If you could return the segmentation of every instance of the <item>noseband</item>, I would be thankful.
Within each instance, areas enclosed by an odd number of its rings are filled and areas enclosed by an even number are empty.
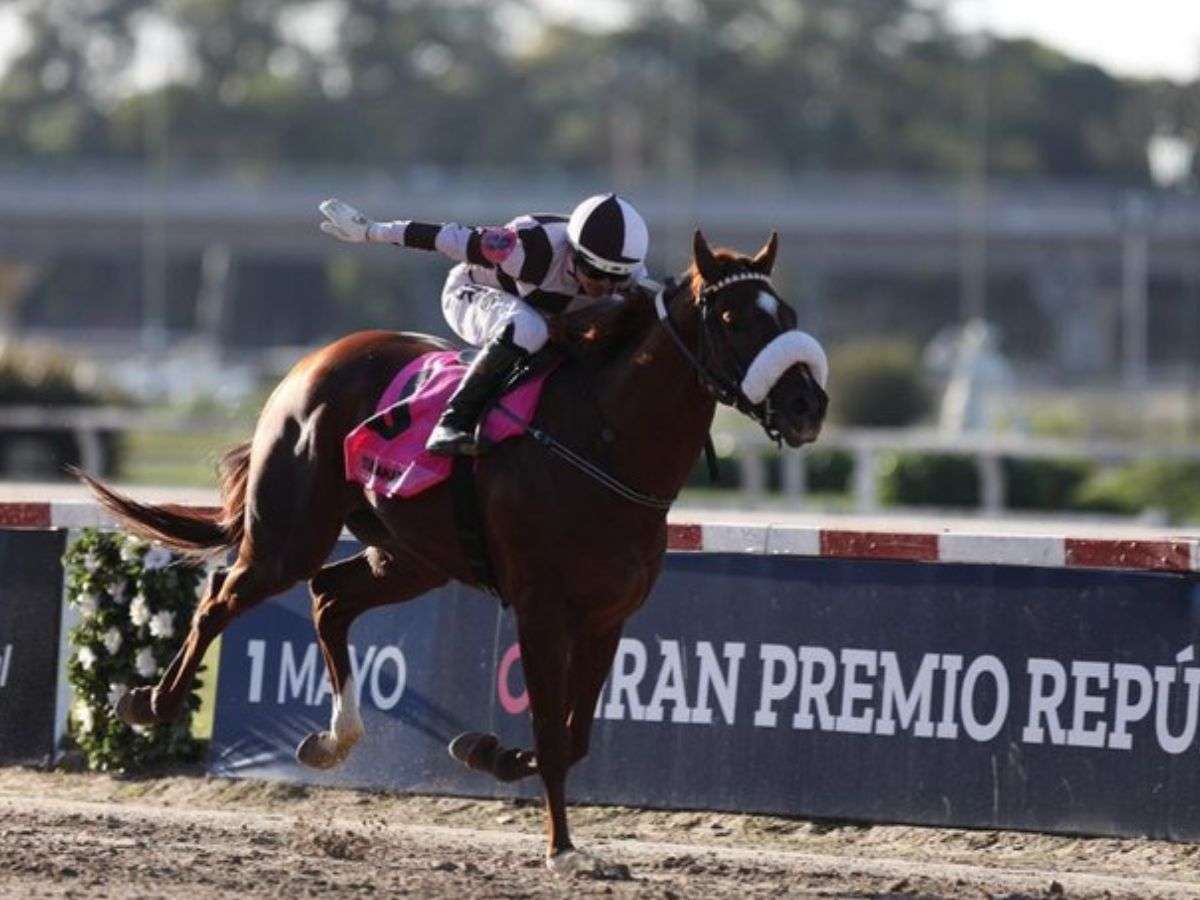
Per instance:
[[[665,286],[655,294],[655,307],[660,322],[685,358],[696,371],[700,382],[706,393],[717,402],[734,408],[758,422],[770,439],[778,444],[782,441],[782,434],[772,423],[772,413],[769,395],[756,403],[746,396],[743,387],[748,369],[738,359],[723,329],[713,325],[713,307],[710,300],[721,292],[736,284],[751,281],[761,282],[773,296],[778,296],[769,278],[761,273],[748,270],[731,274],[703,287],[699,293],[698,301],[701,317],[698,348],[695,353],[687,346],[671,321],[665,294],[673,288],[676,293],[683,289],[683,284]],[[725,343],[731,364],[725,372],[708,362],[716,356],[714,329]],[[732,369],[732,378],[727,372]]]

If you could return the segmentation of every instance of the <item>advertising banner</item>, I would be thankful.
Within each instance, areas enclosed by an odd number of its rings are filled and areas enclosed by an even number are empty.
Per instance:
[[[66,532],[0,530],[0,764],[44,762],[53,749],[60,613],[63,587],[61,558],[65,550]]]
[[[708,553],[671,555],[652,597],[629,623],[600,702],[590,756],[572,771],[568,786],[572,800],[664,807],[770,812],[865,820],[1200,839],[1200,737],[1199,596],[1195,576],[1093,570],[880,562]],[[527,706],[512,615],[483,594],[449,586],[404,605],[365,613],[350,635],[367,735],[342,767],[326,774],[307,771],[293,761],[294,746],[310,731],[328,728],[330,694],[304,594],[300,590],[235,622],[223,642],[212,764],[214,772],[482,796],[535,795],[540,784],[504,785],[460,767],[446,755],[446,742],[462,730],[495,730],[506,744],[530,745]]]

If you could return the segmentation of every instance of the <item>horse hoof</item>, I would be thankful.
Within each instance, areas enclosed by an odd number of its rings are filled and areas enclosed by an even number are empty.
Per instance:
[[[627,881],[633,878],[627,865],[609,863],[591,854],[574,849],[569,849],[546,855],[546,868],[554,874],[561,877],[580,876],[601,880]]]
[[[325,770],[335,767],[345,755],[335,752],[331,752],[327,749],[325,732],[315,732],[310,734],[298,745],[295,756],[298,762],[313,769]]]
[[[118,717],[128,725],[148,725],[157,724],[159,720],[152,707],[152,688],[142,687],[127,692],[118,699],[115,711]]]
[[[455,759],[472,769],[479,771],[490,772],[491,768],[489,764],[499,746],[499,740],[497,736],[490,733],[466,732],[453,739],[448,746],[448,752]]]

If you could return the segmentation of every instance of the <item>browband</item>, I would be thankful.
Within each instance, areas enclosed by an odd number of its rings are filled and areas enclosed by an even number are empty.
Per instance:
[[[735,283],[746,281],[758,281],[766,284],[773,294],[775,290],[771,281],[766,275],[751,271],[743,271],[726,276],[715,282],[705,285],[701,292],[702,296],[717,292]]]

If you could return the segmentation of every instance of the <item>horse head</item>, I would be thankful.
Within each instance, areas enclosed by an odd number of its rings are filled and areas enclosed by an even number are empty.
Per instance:
[[[776,232],[756,255],[750,258],[724,249],[712,250],[700,231],[694,232],[691,289],[700,314],[698,357],[710,378],[713,395],[759,421],[768,435],[795,447],[817,440],[829,402],[825,389],[829,367],[823,348],[813,337],[796,328],[797,317],[793,309],[780,297],[770,279],[779,241]]]

